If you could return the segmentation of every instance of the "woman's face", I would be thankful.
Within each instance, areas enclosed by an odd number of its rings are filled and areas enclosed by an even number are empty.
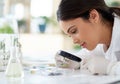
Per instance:
[[[59,21],[61,27],[64,32],[65,33],[72,38],[74,43],[77,44],[78,44],[84,48],[87,48],[89,50],[93,50],[99,42],[99,29],[97,24],[95,24],[94,20],[88,20],[88,21],[81,18],[76,18],[76,19],[65,21]]]

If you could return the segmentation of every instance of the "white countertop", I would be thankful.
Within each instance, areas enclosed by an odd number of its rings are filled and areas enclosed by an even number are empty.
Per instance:
[[[46,71],[45,70],[41,71],[37,72],[37,71],[34,73],[30,73],[30,71],[25,71],[24,77],[23,79],[13,80],[7,79],[4,74],[4,72],[0,72],[0,84],[107,84],[105,83],[110,84],[111,81],[112,82],[119,80],[120,80],[120,76],[97,76],[84,74],[79,71],[67,70],[63,70],[62,73],[63,75],[54,76],[50,76],[47,74],[50,74]],[[112,84],[114,83],[111,83]]]

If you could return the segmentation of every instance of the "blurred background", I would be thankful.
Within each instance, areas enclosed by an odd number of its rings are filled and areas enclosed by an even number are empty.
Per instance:
[[[0,33],[3,34],[19,34],[20,41],[21,45],[22,55],[23,53],[23,58],[32,60],[40,58],[41,59],[54,59],[54,56],[58,50],[64,50],[72,52],[75,52],[81,49],[82,48],[77,45],[74,45],[72,41],[72,39],[67,36],[60,30],[56,17],[56,11],[58,7],[60,0],[0,0]],[[111,6],[120,6],[120,0],[105,0],[108,5]]]

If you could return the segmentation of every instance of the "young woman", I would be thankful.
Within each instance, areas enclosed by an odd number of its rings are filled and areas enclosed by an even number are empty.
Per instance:
[[[72,38],[74,43],[78,44],[83,47],[83,50],[80,51],[78,56],[79,56],[82,58],[81,67],[80,69],[87,69],[90,73],[95,74],[95,73],[102,74],[120,74],[120,32],[120,9],[118,8],[113,7],[109,7],[106,5],[104,0],[61,0],[61,1],[58,8],[57,14],[57,18],[61,27],[61,28],[66,34]],[[59,59],[58,60],[56,56],[56,61],[56,62],[61,59]],[[80,52],[84,50],[84,54]],[[85,57],[82,56],[85,55]]]

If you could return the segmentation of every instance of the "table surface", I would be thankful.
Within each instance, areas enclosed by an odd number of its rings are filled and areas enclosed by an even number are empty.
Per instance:
[[[120,76],[97,76],[88,74],[82,73],[78,70],[74,71],[76,70],[67,70],[63,69],[62,71],[62,69],[57,72],[55,70],[51,73],[62,73],[62,75],[58,74],[56,75],[52,75],[54,74],[50,75],[50,72],[51,74],[50,70],[36,70],[38,69],[34,70],[36,69],[32,70],[33,69],[29,70],[24,70],[24,78],[20,79],[10,79],[6,78],[4,72],[0,72],[0,84],[107,84],[105,83],[109,84],[112,83],[110,84],[115,84],[113,83],[112,82],[120,80]]]

